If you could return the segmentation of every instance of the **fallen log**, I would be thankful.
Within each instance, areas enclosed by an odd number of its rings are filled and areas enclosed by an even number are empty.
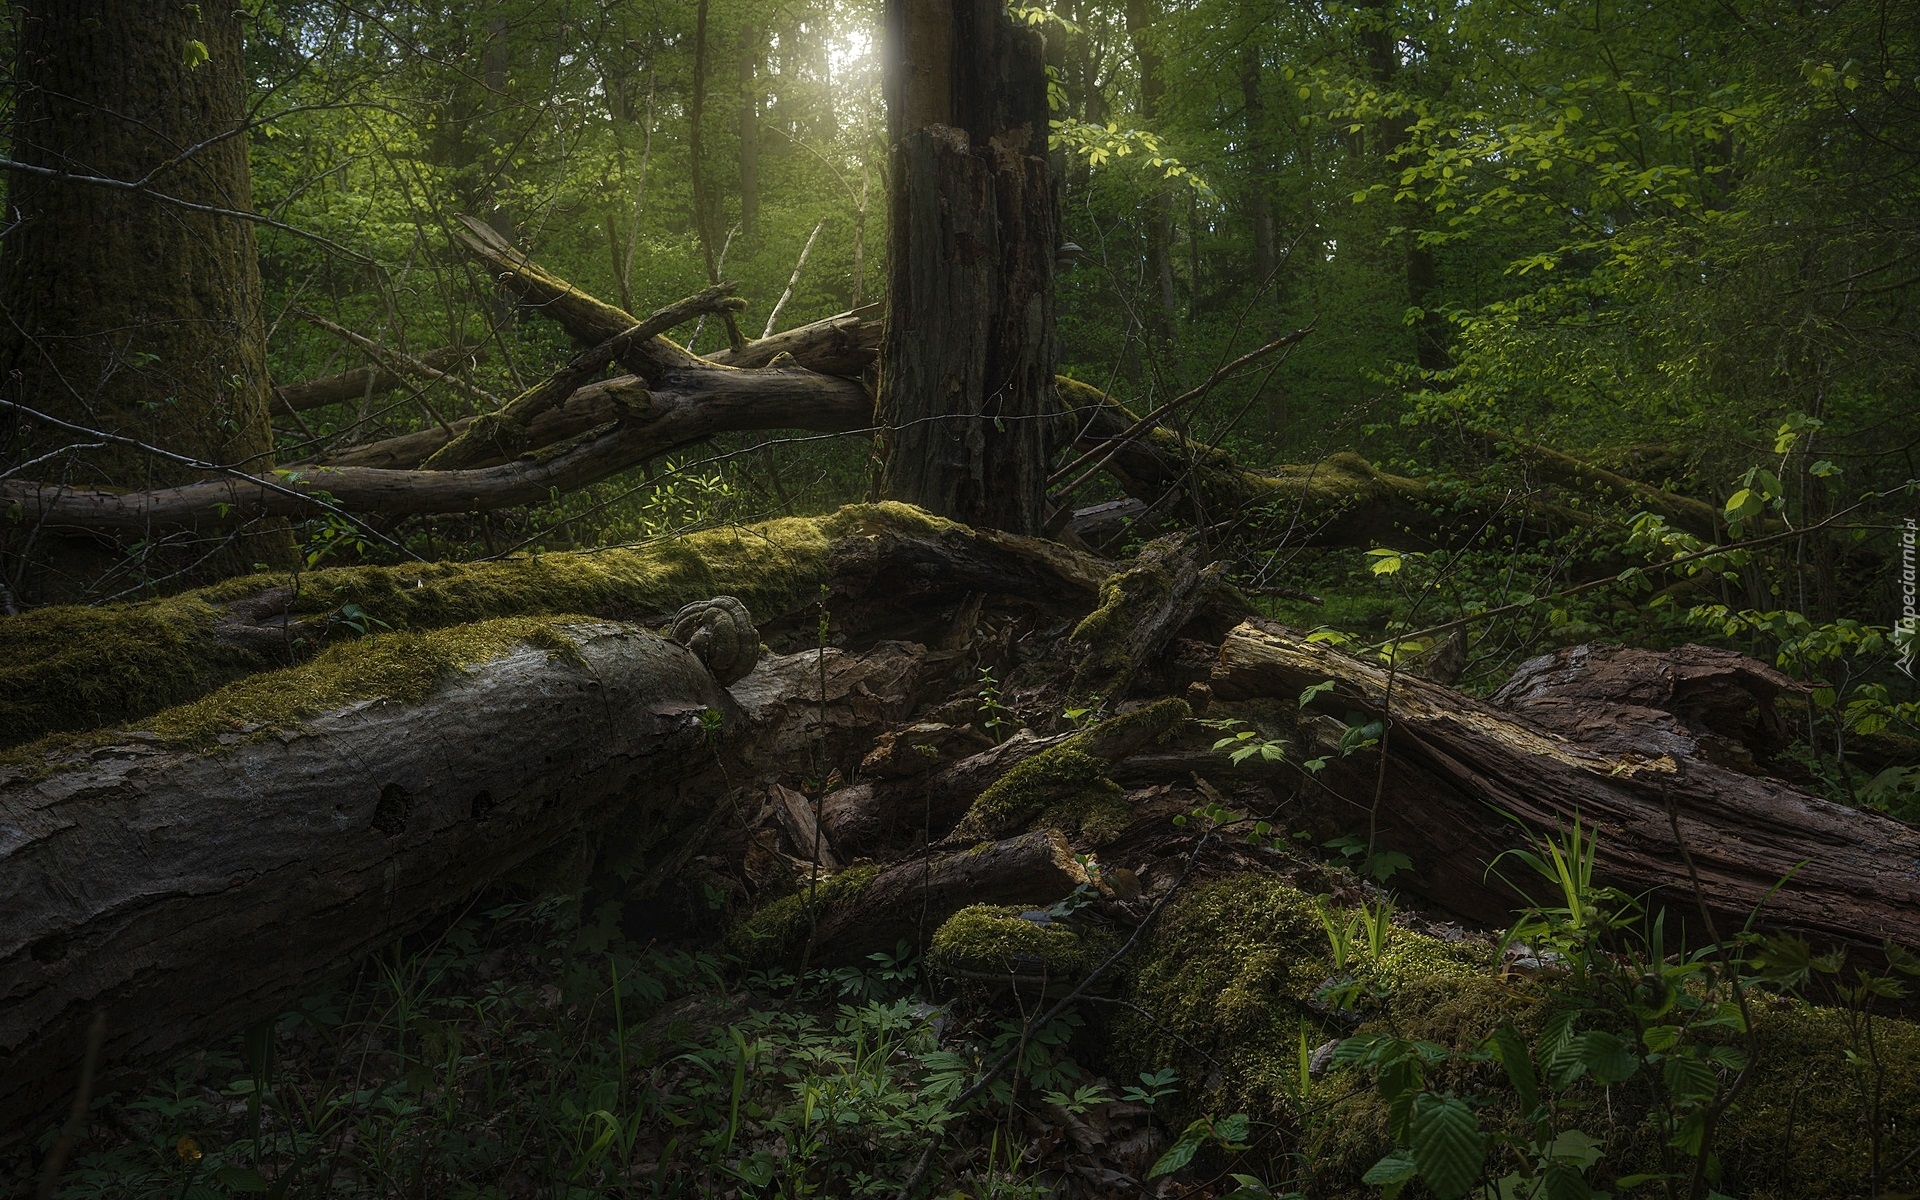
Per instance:
[[[383,366],[371,366],[352,369],[338,374],[277,386],[273,390],[272,413],[278,417],[335,404],[356,401],[396,389],[404,383],[404,376]],[[475,348],[442,347],[425,351],[416,356],[419,361],[438,371],[448,371],[461,364],[478,361],[481,353]]]
[[[646,632],[617,624],[515,619],[426,634],[389,634],[335,649],[306,666],[253,678],[133,729],[100,731],[58,747],[9,756],[0,767],[0,1132],[0,1142],[31,1132],[72,1094],[86,1029],[97,1009],[107,1013],[98,1095],[140,1070],[279,1012],[352,960],[415,928],[488,882],[617,813],[662,834],[710,808],[715,752],[701,714],[730,709],[724,693],[688,650]]]
[[[1271,697],[1294,702],[1305,688],[1331,682],[1303,715],[1324,768],[1307,786],[1310,802],[1343,831],[1369,826],[1381,846],[1412,858],[1411,885],[1439,905],[1486,924],[1503,925],[1523,900],[1513,885],[1538,888],[1511,859],[1495,868],[1502,854],[1581,822],[1597,831],[1596,878],[1690,919],[1697,905],[1683,855],[1691,857],[1704,902],[1725,932],[1756,914],[1758,926],[1801,934],[1823,944],[1920,946],[1920,831],[1877,813],[1855,810],[1717,763],[1683,718],[1649,723],[1659,689],[1651,686],[1618,702],[1581,696],[1550,719],[1561,729],[1609,731],[1593,744],[1572,740],[1528,718],[1551,709],[1550,663],[1524,672],[1507,712],[1426,681],[1357,661],[1265,621],[1237,626],[1223,644],[1211,687],[1218,701]],[[1746,690],[1752,709],[1765,710],[1779,685],[1759,663],[1735,672],[1717,651],[1701,672],[1713,682],[1695,691],[1668,675],[1669,714],[1686,713],[1690,697],[1711,695],[1723,730],[1729,690]],[[1384,772],[1377,749],[1341,756],[1335,747],[1347,727],[1329,715],[1351,711],[1386,722]],[[1573,670],[1560,695],[1577,697],[1582,673]],[[1659,666],[1642,663],[1647,683],[1658,680]],[[1689,652],[1676,651],[1668,666],[1685,662]]]
[[[644,411],[650,401],[650,392],[640,377],[627,375],[584,385],[558,406],[542,411],[527,422],[520,447],[511,454],[500,450],[476,455],[468,467],[495,466],[535,449],[573,439],[609,425],[628,413]],[[446,429],[434,424],[424,429],[325,454],[312,463],[297,464],[295,470],[315,466],[358,466],[399,470],[416,469],[451,440],[483,420],[480,416],[454,419]]]
[[[725,432],[779,428],[835,433],[864,428],[871,417],[871,404],[858,382],[796,368],[769,368],[747,371],[708,366],[678,373],[649,393],[646,405],[616,417],[609,427],[529,453],[503,465],[466,470],[424,471],[322,465],[270,479],[236,473],[203,482],[142,492],[119,492],[17,480],[0,481],[0,509],[11,508],[14,520],[55,528],[131,532],[162,525],[228,525],[273,516],[311,517],[339,511],[395,517],[414,514],[478,512],[539,502]]]
[[[158,600],[93,607],[53,606],[0,619],[0,749],[52,733],[120,724],[191,700],[246,674],[299,661],[323,646],[383,628],[421,632],[495,617],[574,614],[657,623],[691,600],[722,594],[739,597],[762,627],[818,602],[825,585],[836,635],[864,644],[899,620],[903,606],[916,600],[936,609],[944,596],[986,591],[1064,607],[1090,599],[1109,565],[1052,543],[966,529],[902,504],[854,505],[818,518],[790,518],[703,531],[645,546],[466,563],[411,563],[244,577]]]

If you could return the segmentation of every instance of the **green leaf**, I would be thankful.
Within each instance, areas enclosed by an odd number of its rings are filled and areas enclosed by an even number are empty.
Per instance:
[[[1480,1178],[1486,1147],[1486,1139],[1471,1109],[1459,1098],[1428,1093],[1421,1095],[1415,1105],[1411,1126],[1412,1159],[1420,1177],[1440,1200],[1460,1200]]]
[[[1706,1062],[1687,1054],[1677,1054],[1667,1057],[1663,1064],[1663,1077],[1669,1093],[1676,1102],[1687,1104],[1701,1103],[1711,1099],[1718,1090],[1718,1079],[1714,1071]]]
[[[1250,1119],[1248,1114],[1240,1113],[1231,1115],[1217,1122],[1214,1128],[1214,1133],[1217,1138],[1226,1143],[1233,1144],[1245,1142],[1250,1132]]]
[[[1207,1122],[1203,1119],[1191,1123],[1185,1132],[1151,1167],[1148,1178],[1152,1179],[1180,1170],[1190,1162],[1202,1144],[1207,1131]]]
[[[1397,1149],[1375,1163],[1362,1177],[1362,1182],[1369,1185],[1398,1188],[1414,1178],[1418,1170],[1407,1151]]]
[[[1306,688],[1300,694],[1297,707],[1306,708],[1316,697],[1330,691],[1335,687],[1335,682],[1331,679],[1327,679]]]
[[[197,40],[189,40],[184,48],[182,62],[183,66],[189,70],[196,69],[210,61],[210,53],[204,42]]]
[[[1562,1162],[1553,1162],[1546,1165],[1542,1173],[1546,1200],[1593,1200],[1592,1189],[1585,1179],[1581,1168]]]
[[[1575,1054],[1596,1080],[1604,1084],[1620,1083],[1632,1077],[1639,1067],[1639,1061],[1622,1039],[1615,1035],[1602,1030],[1588,1030],[1575,1039]]]
[[[1566,1162],[1583,1169],[1591,1167],[1600,1160],[1604,1152],[1604,1144],[1599,1140],[1579,1130],[1568,1130],[1557,1136],[1547,1149],[1547,1156],[1552,1159]]]
[[[1739,521],[1758,515],[1764,508],[1764,498],[1751,488],[1741,488],[1732,494],[1726,502],[1723,515],[1727,521]]]
[[[1504,1068],[1514,1088],[1523,1119],[1530,1119],[1539,1106],[1538,1083],[1532,1060],[1525,1044],[1516,1030],[1508,1023],[1495,1030],[1491,1040],[1493,1052]]]

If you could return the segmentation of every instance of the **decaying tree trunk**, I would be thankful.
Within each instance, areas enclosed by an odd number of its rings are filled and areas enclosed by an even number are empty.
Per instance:
[[[1053,411],[1053,266],[1060,235],[1046,154],[1049,119],[1041,37],[1013,21],[998,0],[890,0],[886,9],[886,76],[893,185],[889,193],[888,313],[878,403],[887,442],[883,493],[965,522],[1029,534],[1040,531]]]
[[[93,1011],[108,1014],[99,1091],[199,1040],[239,1030],[317,989],[330,973],[580,830],[616,815],[659,832],[687,822],[715,759],[700,714],[729,708],[722,691],[689,651],[649,633],[620,625],[518,621],[467,627],[359,656],[349,651],[181,711],[157,732],[101,732],[66,750],[0,768],[0,1130],[22,1130],[66,1099]],[[284,707],[305,688],[321,696],[307,713]]]
[[[1508,712],[1423,680],[1362,663],[1271,624],[1244,623],[1222,645],[1212,691],[1221,700],[1270,697],[1293,701],[1305,689],[1331,680],[1333,688],[1311,701],[1310,713],[1358,712],[1387,720],[1384,774],[1377,750],[1340,757],[1335,747],[1345,727],[1330,716],[1306,717],[1317,753],[1329,758],[1307,796],[1340,829],[1372,828],[1380,847],[1404,852],[1413,860],[1412,885],[1437,904],[1491,925],[1504,924],[1521,898],[1512,883],[1538,894],[1540,884],[1504,852],[1580,821],[1597,832],[1596,878],[1689,917],[1696,904],[1686,857],[1699,877],[1700,901],[1716,914],[1722,933],[1738,928],[1756,911],[1761,926],[1876,950],[1887,940],[1920,947],[1920,831],[1890,818],[1821,800],[1777,780],[1721,764],[1741,760],[1725,747],[1744,745],[1769,723],[1773,698],[1789,681],[1735,655],[1689,646],[1668,656],[1638,651],[1570,652],[1525,668],[1503,695]]]

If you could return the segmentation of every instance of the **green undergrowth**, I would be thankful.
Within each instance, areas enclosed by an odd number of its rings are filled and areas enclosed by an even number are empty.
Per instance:
[[[1372,905],[1349,917],[1277,878],[1245,875],[1204,883],[1174,901],[1153,931],[1106,1030],[1116,1072],[1166,1069],[1207,1084],[1182,1096],[1171,1114],[1179,1119],[1241,1109],[1268,1132],[1250,1152],[1256,1167],[1316,1197],[1372,1196],[1388,1180],[1423,1178],[1442,1196],[1530,1196],[1545,1172],[1561,1180],[1548,1195],[1686,1196],[1697,1168],[1718,1195],[1764,1200],[1910,1194],[1920,1183],[1920,1026],[1887,1013],[1920,963],[1895,953],[1892,968],[1807,956],[1793,939],[1760,939],[1729,960],[1711,947],[1689,952],[1629,900],[1596,889],[1577,907],[1524,921],[1526,973],[1504,972],[1485,941],[1449,942],[1395,927],[1378,947],[1361,934]],[[1441,1120],[1459,1154],[1451,1163],[1434,1158]],[[1532,1118],[1515,1081],[1524,1077],[1542,1099]]]
[[[626,941],[613,904],[583,921],[574,901],[551,899],[486,906],[435,936],[375,956],[336,991],[315,996],[236,1041],[185,1057],[143,1091],[97,1097],[56,1193],[63,1200],[235,1200],[258,1194],[293,1200],[411,1196],[482,1198],[868,1197],[892,1195],[907,1178],[932,1132],[942,1132],[959,1163],[945,1178],[968,1194],[1039,1200],[1050,1192],[1037,1177],[1029,1134],[1008,1142],[1005,1126],[1039,1118],[1054,1097],[1085,1109],[1105,1094],[1067,1050],[1080,1021],[1072,1016],[1023,1035],[1018,1021],[954,1008],[923,990],[912,955],[874,955],[865,965],[807,972],[748,971],[721,954]],[[33,1194],[37,1162],[58,1136],[51,1128],[28,1149],[0,1155],[0,1195]],[[1008,1047],[1019,1054],[1004,1083],[961,1110],[951,1101]]]
[[[952,525],[904,504],[853,505],[819,518],[787,518],[703,531],[631,549],[546,554],[494,561],[327,568],[296,574],[250,575],[170,598],[94,608],[48,607],[0,620],[0,746],[17,745],[45,734],[122,724],[189,700],[244,674],[287,662],[304,651],[299,639],[338,643],[381,628],[414,633],[505,617],[580,614],[622,620],[656,620],[686,603],[722,594],[736,595],[763,622],[811,603],[829,574],[832,541],[874,530],[934,531]],[[244,650],[220,639],[218,625],[230,606],[281,588],[291,593],[286,609],[309,622],[291,633],[285,647]]]

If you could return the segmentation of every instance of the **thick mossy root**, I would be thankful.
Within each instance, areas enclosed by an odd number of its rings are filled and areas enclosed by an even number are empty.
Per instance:
[[[961,839],[995,839],[1042,826],[1058,828],[1070,836],[1080,834],[1097,842],[1119,836],[1132,816],[1122,790],[1105,776],[1111,762],[1147,744],[1171,735],[1192,713],[1186,703],[1176,697],[1110,718],[1015,766],[978,796],[954,832]]]
[[[1112,951],[1112,938],[1094,931],[1075,928],[1043,914],[1011,906],[974,905],[959,911],[940,926],[929,943],[924,962],[933,974],[965,982],[1078,984]]]
[[[502,617],[577,614],[627,620],[659,620],[689,602],[719,595],[737,596],[762,623],[810,603],[831,575],[831,544],[840,538],[881,530],[937,532],[954,526],[907,505],[853,505],[819,518],[790,518],[696,533],[636,549],[537,555],[505,561],[331,568],[298,575],[250,575],[173,597],[127,605],[43,608],[0,619],[0,748],[54,732],[90,729],[135,720],[200,695],[249,672],[286,664],[307,637],[353,639],[356,628],[420,632]],[[232,607],[277,591],[288,597],[282,607],[298,622],[283,644],[273,636],[237,642],[220,635]]]
[[[327,648],[311,661],[298,666],[249,675],[187,703],[167,708],[138,723],[137,732],[145,743],[204,749],[291,728],[303,719],[365,701],[417,702],[426,698],[448,676],[500,656],[516,645],[528,645],[563,655],[578,653],[567,628],[596,623],[591,617],[555,617],[517,617],[471,623],[423,633],[388,632]],[[77,734],[54,734],[0,754],[0,765],[34,773],[87,747],[126,739],[125,727]]]
[[[1315,1050],[1358,1031],[1377,1030],[1466,1052],[1481,1047],[1499,1026],[1510,1023],[1531,1046],[1549,1013],[1577,1001],[1554,993],[1564,982],[1500,974],[1485,943],[1451,943],[1396,927],[1380,960],[1370,961],[1363,938],[1340,973],[1312,897],[1278,878],[1244,875],[1202,884],[1172,901],[1148,937],[1122,997],[1139,1009],[1117,1008],[1109,1026],[1110,1070],[1118,1077],[1174,1066],[1185,1083],[1177,1117],[1242,1110],[1290,1129],[1313,1172],[1314,1196],[1372,1196],[1359,1179],[1388,1149],[1385,1108],[1368,1081],[1341,1067],[1301,1077]],[[1758,1200],[1835,1199],[1871,1194],[1875,1126],[1880,1134],[1881,1194],[1920,1191],[1920,1154],[1889,1175],[1889,1168],[1920,1148],[1920,1024],[1878,1017],[1870,1041],[1859,1017],[1789,999],[1755,995],[1753,1067],[1736,1101],[1720,1121],[1713,1148],[1724,1171],[1717,1190]],[[1607,1155],[1588,1177],[1594,1181],[1662,1169],[1663,1136],[1650,1109],[1652,1074],[1644,1068],[1638,1077],[1605,1091],[1584,1083],[1562,1119],[1603,1141]],[[1479,1114],[1486,1128],[1516,1121],[1511,1088],[1495,1063],[1452,1059],[1428,1084],[1495,1100]],[[1328,981],[1349,978],[1371,997],[1344,1015],[1328,1002]]]
[[[1083,619],[1073,632],[1070,639],[1087,647],[1086,655],[1077,667],[1072,685],[1072,694],[1081,698],[1103,697],[1118,699],[1114,692],[1134,676],[1138,666],[1133,660],[1132,637],[1137,621],[1167,605],[1174,583],[1163,556],[1143,553],[1129,566],[1110,575],[1101,585],[1098,606]]]
[[[857,899],[876,878],[880,868],[871,864],[845,869],[810,887],[803,883],[799,890],[769,903],[736,925],[727,937],[728,947],[745,961],[756,966],[798,960],[812,931],[820,920]]]

